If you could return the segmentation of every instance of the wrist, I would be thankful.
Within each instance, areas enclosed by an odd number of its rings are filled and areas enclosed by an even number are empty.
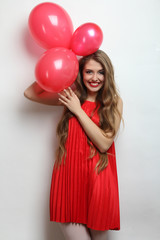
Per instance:
[[[83,114],[84,112],[82,108],[80,107],[76,113],[75,114],[78,120],[79,118],[80,120],[80,118]]]

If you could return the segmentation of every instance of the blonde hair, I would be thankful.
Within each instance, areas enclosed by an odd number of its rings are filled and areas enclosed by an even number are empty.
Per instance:
[[[109,136],[112,137],[115,135],[115,113],[119,113],[118,114],[121,119],[122,117],[117,107],[119,95],[115,82],[114,77],[114,71],[113,66],[110,59],[105,52],[99,50],[94,53],[90,55],[81,58],[79,62],[79,72],[77,78],[75,82],[76,86],[76,94],[80,100],[81,104],[83,104],[87,98],[87,90],[83,82],[83,70],[86,63],[92,59],[101,64],[103,68],[104,72],[104,84],[97,94],[96,99],[96,109],[98,106],[98,102],[100,103],[100,107],[98,109],[98,113],[100,120],[100,128],[107,134],[108,132],[113,133]],[[61,119],[57,127],[57,134],[59,138],[59,145],[56,152],[56,157],[55,166],[60,166],[64,155],[64,162],[65,164],[66,152],[65,145],[68,134],[68,125],[69,119],[74,115],[66,108],[65,108]],[[98,174],[105,168],[107,167],[108,163],[108,157],[107,152],[102,153],[94,146],[93,146],[88,137],[88,143],[90,147],[90,154],[89,158],[91,158],[98,153],[100,157],[94,169],[97,170]]]

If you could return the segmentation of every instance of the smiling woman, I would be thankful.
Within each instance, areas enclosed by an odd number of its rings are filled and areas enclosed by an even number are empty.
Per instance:
[[[103,231],[105,237],[105,230],[120,230],[120,222],[119,201],[117,172],[114,139],[119,128],[122,116],[123,103],[117,91],[114,79],[114,73],[112,64],[108,56],[103,51],[100,50],[88,56],[82,58],[79,63],[79,73],[75,83],[77,88],[75,92],[70,88],[66,89],[60,94],[59,101],[66,107],[62,118],[57,127],[57,133],[59,137],[59,146],[57,150],[57,155],[53,170],[50,195],[50,221],[61,222],[62,230],[77,228],[73,225],[64,225],[64,223],[71,222],[83,224],[90,230],[91,235],[95,235],[93,228],[100,240],[102,239],[96,231]],[[69,239],[77,239],[75,236]]]

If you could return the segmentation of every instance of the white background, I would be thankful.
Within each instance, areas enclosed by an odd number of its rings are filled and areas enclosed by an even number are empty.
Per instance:
[[[54,2],[62,6],[70,15],[75,29],[82,24],[88,22],[94,22],[100,26],[104,34],[104,38],[101,49],[107,52],[113,63],[115,70],[115,76],[124,104],[124,115],[125,127],[121,127],[116,143],[120,201],[121,231],[109,231],[109,240],[160,240],[160,184],[159,169],[160,165],[159,142],[160,104],[159,100],[160,74],[160,0],[84,0],[78,1],[66,0]],[[7,240],[47,240],[64,239],[56,224],[49,221],[49,197],[50,185],[56,140],[55,134],[56,126],[62,112],[62,107],[54,107],[32,102],[23,97],[23,91],[35,80],[34,71],[35,65],[44,50],[37,45],[29,34],[27,22],[30,11],[42,1],[24,0],[7,0],[1,1],[0,10],[0,108],[1,145],[0,168],[0,239]]]

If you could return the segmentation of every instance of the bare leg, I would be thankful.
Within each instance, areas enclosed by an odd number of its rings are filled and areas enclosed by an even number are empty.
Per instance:
[[[59,225],[64,235],[65,239],[66,240],[91,240],[89,229],[85,226],[87,225],[76,223],[59,223]]]
[[[108,231],[109,230],[102,231],[94,230],[89,228],[89,230],[91,234],[91,239],[94,240],[107,240],[108,238],[107,239]]]

